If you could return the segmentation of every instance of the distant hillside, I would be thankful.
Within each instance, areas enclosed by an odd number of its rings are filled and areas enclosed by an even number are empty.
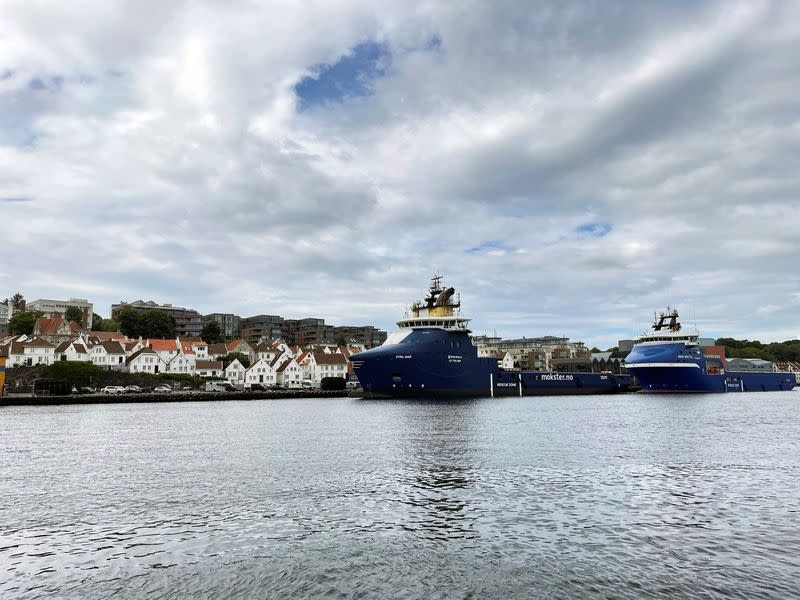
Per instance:
[[[771,361],[786,362],[784,361],[796,362],[800,361],[800,340],[789,340],[784,342],[764,344],[756,340],[738,340],[731,338],[720,338],[716,340],[716,345],[725,346],[727,358],[757,358]]]

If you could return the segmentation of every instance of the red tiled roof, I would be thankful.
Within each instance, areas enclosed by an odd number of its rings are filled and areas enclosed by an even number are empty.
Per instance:
[[[177,345],[174,339],[167,340],[159,339],[148,339],[147,342],[148,347],[149,347],[156,351],[177,351]]]

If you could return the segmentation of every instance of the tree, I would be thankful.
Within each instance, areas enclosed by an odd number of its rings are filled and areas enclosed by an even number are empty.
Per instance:
[[[37,320],[43,316],[42,311],[27,311],[22,310],[14,312],[8,323],[8,329],[10,333],[17,335],[24,334],[28,335],[32,334]]]
[[[602,351],[599,348],[595,347],[594,347],[589,351],[592,353],[599,353]]]
[[[216,343],[220,343],[224,341],[221,329],[217,321],[212,320],[204,323],[200,338],[208,344]]]
[[[120,332],[131,338],[139,337],[140,327],[139,312],[132,308],[125,308],[117,314],[117,320],[120,325]]]
[[[337,347],[346,347],[347,345],[347,340],[344,335],[339,335],[336,339],[336,343]]]
[[[25,299],[21,293],[17,292],[11,297],[10,301],[12,306],[15,311],[25,311],[26,303]]]
[[[92,329],[93,331],[114,332],[120,332],[120,323],[112,319],[105,319],[95,313],[93,316]]]
[[[152,309],[142,312],[139,316],[140,330],[138,334],[145,338],[159,338],[166,339],[175,337],[176,327],[174,318],[162,310],[156,309]]]
[[[233,361],[238,359],[241,364],[247,369],[250,365],[250,361],[249,357],[245,354],[240,352],[232,352],[227,354],[221,359],[223,364],[223,368],[227,368]]]
[[[76,306],[69,306],[65,311],[64,316],[64,320],[68,322],[74,321],[80,324],[83,324],[84,314],[83,310]]]

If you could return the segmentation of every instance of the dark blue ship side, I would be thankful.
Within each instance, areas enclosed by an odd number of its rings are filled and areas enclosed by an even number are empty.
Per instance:
[[[722,358],[707,357],[698,345],[698,331],[684,331],[678,321],[678,311],[668,311],[657,318],[650,332],[639,337],[631,352],[625,360],[626,368],[635,375],[644,392],[702,392],[709,393],[759,391],[791,391],[796,385],[796,374],[787,372],[726,371]]]
[[[480,357],[469,336],[468,319],[460,314],[460,305],[453,288],[441,289],[441,277],[434,277],[426,301],[412,305],[410,316],[398,322],[399,330],[391,334],[382,346],[351,356],[351,362],[366,397],[466,397],[617,393],[629,389],[631,376],[608,373],[573,373],[518,371],[501,369],[495,357]]]

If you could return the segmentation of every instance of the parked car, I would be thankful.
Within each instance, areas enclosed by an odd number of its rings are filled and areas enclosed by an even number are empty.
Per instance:
[[[267,391],[268,388],[265,385],[257,383],[254,383],[249,386],[250,391]]]
[[[159,385],[154,388],[153,387],[153,392],[156,393],[171,393],[172,391],[171,387],[165,384],[161,385]]]
[[[136,385],[130,385],[125,387],[125,392],[128,393],[141,393],[143,392],[142,388]]]
[[[181,387],[182,388],[180,389],[184,391],[191,390],[194,388],[191,385],[187,384],[186,384]]]
[[[230,382],[221,380],[215,380],[206,382],[204,387],[205,391],[218,392],[235,391],[234,387]]]
[[[125,389],[123,386],[111,385],[103,388],[100,391],[105,394],[121,394],[125,393]]]
[[[80,388],[80,393],[83,394],[92,394],[96,393],[97,390],[93,388],[88,386],[85,386]]]
[[[314,389],[318,387],[318,386],[313,380],[307,379],[305,379],[301,381],[301,388],[306,389]]]

